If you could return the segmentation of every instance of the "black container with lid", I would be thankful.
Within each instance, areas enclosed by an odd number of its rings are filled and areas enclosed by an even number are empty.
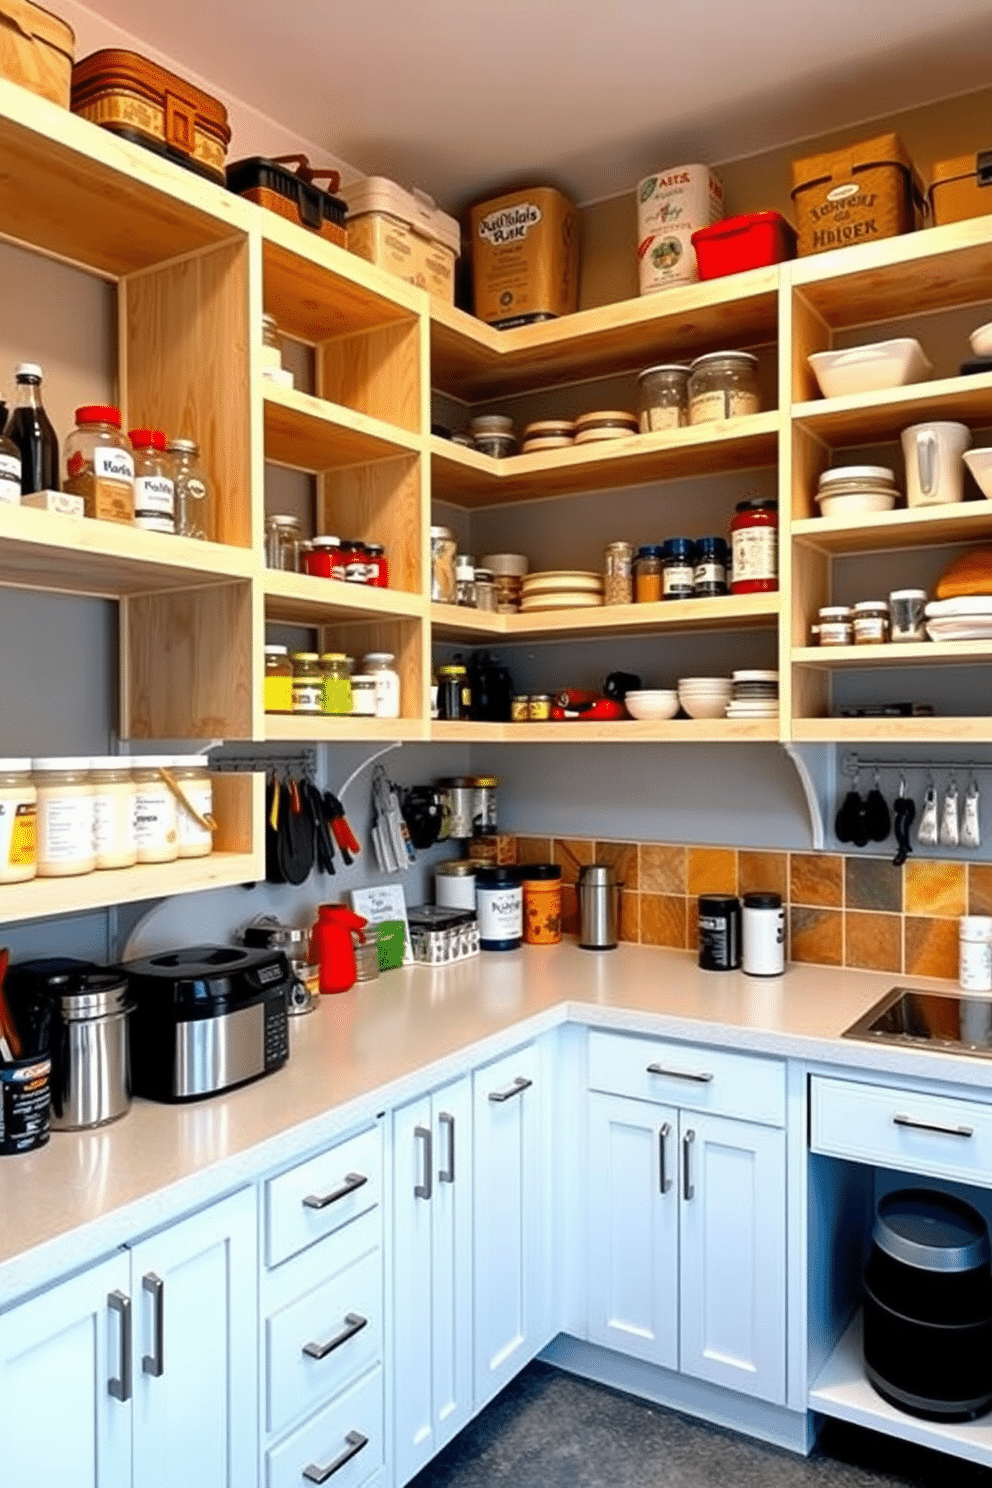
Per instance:
[[[701,969],[713,971],[727,971],[739,968],[741,960],[741,905],[738,896],[705,894],[698,898],[699,945],[698,962]]]

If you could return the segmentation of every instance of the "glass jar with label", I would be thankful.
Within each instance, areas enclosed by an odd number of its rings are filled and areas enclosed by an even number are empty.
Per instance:
[[[0,413],[0,504],[19,505],[21,500],[22,457],[18,446],[3,433],[3,417]]]
[[[213,851],[213,832],[211,826],[213,807],[213,788],[207,760],[203,757],[178,756],[173,762],[171,774],[187,805],[177,800],[178,858],[195,858],[207,856]]]
[[[529,710],[530,698],[528,694],[513,695],[511,702],[511,722],[527,722],[529,718]]]
[[[604,605],[628,604],[634,600],[633,557],[633,545],[624,541],[616,541],[607,545],[604,552],[604,584],[603,601]]]
[[[639,425],[641,433],[647,433],[674,429],[688,425],[688,383],[691,369],[686,364],[664,364],[646,369],[638,377],[640,401]]]
[[[134,455],[134,524],[146,530],[168,533],[175,533],[175,500],[171,461],[166,453],[166,440],[163,431],[142,428],[129,431]]]
[[[369,674],[356,674],[351,677],[352,699],[352,715],[359,717],[376,717],[376,678]]]
[[[761,403],[758,375],[759,362],[756,356],[743,351],[714,352],[697,358],[691,364],[688,387],[689,423],[693,425],[751,415],[759,412]]]
[[[455,562],[457,554],[457,546],[453,530],[444,526],[432,526],[430,530],[431,552],[431,598],[433,602],[452,604],[456,602],[456,589]]]
[[[367,575],[367,581],[372,587],[389,588],[389,575],[388,560],[385,548],[382,544],[374,543],[365,543],[365,552]]]
[[[323,711],[324,678],[318,654],[309,652],[292,653],[293,674],[292,685],[293,710],[294,715],[320,716]]]
[[[288,572],[300,572],[300,563],[301,530],[299,518],[289,514],[269,514],[265,520],[265,561],[267,567]]]
[[[395,656],[391,653],[368,653],[362,660],[362,672],[374,677],[376,690],[376,716],[380,718],[393,719],[399,718],[401,705],[401,685],[399,675],[394,666]]]
[[[776,500],[757,496],[737,503],[731,524],[732,566],[731,593],[771,592],[778,589],[778,504]]]
[[[163,776],[162,771],[171,769],[174,763],[174,756],[156,757],[147,756],[134,758],[132,770],[136,790],[135,819],[138,863],[163,863],[177,860],[179,853],[179,842],[177,800]]]
[[[264,712],[269,713],[291,713],[293,709],[293,694],[292,690],[293,666],[288,655],[288,648],[283,645],[266,645],[264,649],[265,662],[264,685]]]
[[[634,595],[636,603],[656,602],[661,600],[663,591],[663,547],[657,544],[642,545],[638,551],[634,566]]]
[[[346,565],[342,556],[340,539],[334,535],[323,534],[313,537],[302,551],[302,565],[305,572],[312,576],[342,580],[345,578]]]
[[[473,830],[474,836],[485,836],[498,832],[498,776],[477,776],[472,781],[472,810]]]
[[[867,600],[855,603],[852,613],[853,629],[853,641],[855,645],[873,645],[887,643],[889,636],[889,606],[887,602]]]
[[[528,722],[550,722],[552,702],[551,694],[531,694],[528,699]]]
[[[136,814],[137,793],[129,759],[121,756],[93,757],[89,762],[93,792],[94,842],[97,869],[115,869],[133,866],[137,861]]]
[[[82,497],[86,517],[132,524],[134,517],[134,460],[130,441],[121,429],[121,413],[115,406],[87,405],[76,409],[76,427],[66,438],[65,451],[67,477],[63,487],[66,491]]]
[[[852,612],[849,606],[823,606],[818,611],[818,623],[811,625],[811,635],[821,647],[851,645],[853,638]]]
[[[477,567],[475,573],[476,608],[482,611],[496,613],[498,605],[497,589],[494,574],[489,570]]]
[[[320,656],[320,662],[323,674],[323,711],[325,715],[346,716],[352,714],[352,688],[351,671],[346,656],[342,653],[325,653]]]
[[[727,544],[723,537],[702,537],[697,540],[693,588],[695,597],[714,597],[726,595],[728,591],[727,575],[728,553]]]
[[[461,720],[470,718],[472,697],[466,667],[460,664],[450,664],[439,667],[438,716],[440,720]]]
[[[199,446],[195,440],[184,438],[175,438],[167,442],[167,453],[170,457],[175,499],[175,531],[179,535],[199,540],[208,540],[212,531],[211,487],[201,463]]]
[[[65,877],[93,872],[97,864],[94,842],[94,792],[90,777],[89,758],[36,758],[31,763],[37,794],[37,872],[39,877]]]
[[[672,600],[692,598],[694,593],[696,551],[694,542],[687,538],[679,537],[666,540],[662,547],[662,597],[666,600]]]
[[[477,607],[474,557],[470,555],[458,554],[456,558],[455,572],[456,576],[456,604],[465,607]]]
[[[22,882],[35,878],[37,871],[37,791],[31,776],[31,760],[27,758],[0,759],[0,884]]]
[[[363,542],[353,539],[342,539],[340,546],[341,558],[345,566],[344,577],[345,581],[354,584],[367,584],[369,580],[369,568],[365,546]]]

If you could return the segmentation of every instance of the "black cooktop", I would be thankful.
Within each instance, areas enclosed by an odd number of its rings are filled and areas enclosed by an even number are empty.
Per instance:
[[[992,997],[970,997],[954,993],[943,993],[896,987],[871,1008],[866,1014],[843,1033],[843,1037],[869,1042],[880,1042],[898,1046],[923,1047],[937,1051],[992,1058]]]

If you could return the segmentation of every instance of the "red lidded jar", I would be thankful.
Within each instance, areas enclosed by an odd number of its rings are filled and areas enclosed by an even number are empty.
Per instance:
[[[730,586],[731,593],[754,593],[776,591],[778,586],[778,502],[772,498],[754,497],[736,504],[734,517],[731,523],[732,575]]]
[[[373,587],[388,588],[388,560],[383,546],[376,543],[366,543],[365,547],[367,563],[368,581]]]
[[[304,569],[307,574],[326,578],[344,578],[344,566],[340,552],[340,541],[336,536],[318,535],[312,539],[303,554]]]

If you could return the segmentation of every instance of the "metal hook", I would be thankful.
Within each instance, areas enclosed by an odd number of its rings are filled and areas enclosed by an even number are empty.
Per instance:
[[[899,791],[898,793],[900,798],[905,798],[907,791],[907,783],[905,773],[901,770],[900,773]]]

